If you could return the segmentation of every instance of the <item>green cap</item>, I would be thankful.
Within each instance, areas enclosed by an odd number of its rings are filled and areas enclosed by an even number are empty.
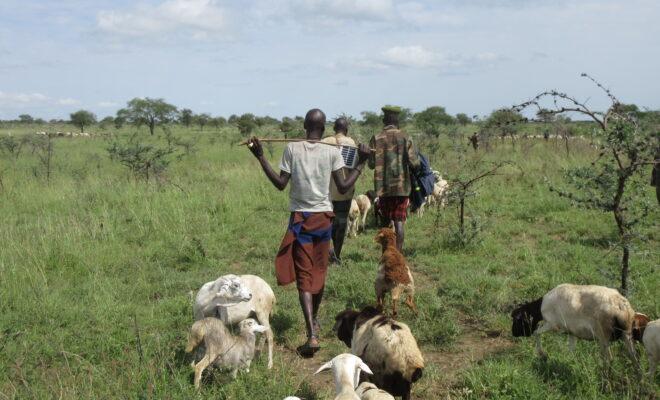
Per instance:
[[[382,107],[382,109],[383,113],[388,114],[398,114],[402,111],[401,107],[392,105],[386,105]]]

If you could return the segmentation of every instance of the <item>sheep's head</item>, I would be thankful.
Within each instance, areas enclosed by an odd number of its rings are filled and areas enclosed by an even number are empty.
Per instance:
[[[351,347],[353,332],[356,320],[360,313],[357,311],[350,309],[346,309],[336,315],[335,319],[335,323],[333,327],[333,331],[337,334],[338,339],[339,339],[345,343],[347,347]]]
[[[369,367],[363,362],[361,358],[355,355],[346,353],[337,356],[320,367],[315,373],[316,374],[326,370],[333,370],[335,376],[335,380],[337,383],[340,376],[350,375],[353,379],[353,390],[357,387],[359,383],[360,372],[362,371],[373,376],[373,373]]]
[[[543,319],[541,312],[541,308],[542,298],[538,299],[538,300],[528,303],[522,305],[513,310],[511,314],[512,320],[512,337],[529,336],[535,331],[539,324]]]
[[[641,341],[643,337],[644,331],[647,325],[650,321],[650,319],[647,315],[640,313],[635,313],[632,328],[632,333],[633,339],[637,341]]]
[[[220,279],[220,286],[216,295],[216,297],[224,298],[226,302],[245,302],[251,300],[252,296],[251,290],[243,284],[242,280],[237,275],[226,275]]]
[[[268,328],[262,325],[258,324],[258,322],[251,318],[249,318],[244,320],[239,323],[239,329],[242,335],[250,334],[261,333],[265,332]]]
[[[396,234],[394,230],[390,228],[381,228],[374,238],[375,242],[380,244],[385,247],[391,244],[396,244]]]

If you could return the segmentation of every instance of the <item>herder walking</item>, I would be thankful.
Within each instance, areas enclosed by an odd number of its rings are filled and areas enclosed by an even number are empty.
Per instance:
[[[401,252],[404,241],[404,226],[407,216],[407,211],[411,189],[411,169],[416,171],[420,164],[416,150],[411,139],[404,132],[399,129],[399,115],[402,108],[395,106],[384,106],[382,110],[384,127],[382,132],[372,137],[368,146],[376,151],[369,157],[369,167],[374,169],[374,189],[378,198],[378,210],[381,215],[381,226],[386,227],[393,223],[397,237],[397,247]]]
[[[348,220],[348,216],[354,194],[354,187],[351,187],[347,192],[343,194],[339,192],[335,183],[331,179],[330,186],[330,194],[335,215],[332,228],[332,241],[333,247],[330,252],[330,261],[337,264],[341,264],[341,253],[346,234]],[[348,120],[343,117],[335,119],[334,128],[335,135],[324,138],[323,142],[334,144],[345,145],[355,147],[356,143],[352,138],[348,136]],[[342,176],[346,178],[351,169],[345,167],[342,170]]]
[[[320,140],[324,132],[326,119],[325,115],[320,109],[312,109],[306,114],[304,125],[307,141],[292,142],[287,145],[282,156],[279,176],[272,168],[263,155],[263,149],[257,138],[251,138],[248,142],[248,146],[260,163],[265,174],[277,189],[282,190],[291,182],[290,193],[290,215],[288,229],[282,241],[276,260],[276,276],[279,285],[285,285],[295,281],[299,292],[299,299],[305,320],[308,341],[297,349],[302,356],[311,356],[320,349],[319,336],[320,328],[317,317],[324,290],[328,262],[329,244],[331,237],[333,214],[329,190],[331,177],[340,193],[345,193],[352,188],[361,172],[364,163],[369,156],[370,150],[364,145],[360,146],[358,167],[354,169],[344,178],[341,170],[345,166],[339,148],[326,144],[309,142]]]

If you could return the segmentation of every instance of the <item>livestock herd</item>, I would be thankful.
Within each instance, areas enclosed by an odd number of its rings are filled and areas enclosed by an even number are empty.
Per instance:
[[[421,378],[424,370],[424,359],[409,325],[396,320],[399,297],[406,294],[405,304],[416,314],[413,274],[405,258],[395,245],[396,237],[392,228],[381,228],[373,240],[382,246],[382,254],[375,277],[376,306],[368,306],[360,310],[345,309],[336,316],[333,331],[351,352],[338,355],[321,366],[315,373],[331,370],[335,381],[336,400],[385,400],[400,396],[405,400],[411,398],[412,384]],[[610,362],[609,344],[614,340],[623,339],[631,359],[639,371],[640,367],[633,341],[642,341],[648,354],[650,375],[652,380],[660,357],[660,320],[652,321],[645,315],[634,311],[628,300],[616,290],[600,286],[563,284],[551,290],[541,298],[518,307],[511,313],[513,337],[535,336],[538,356],[547,357],[541,346],[540,335],[545,332],[554,331],[568,333],[571,351],[577,338],[599,341],[606,366]],[[239,370],[248,371],[255,353],[257,332],[262,334],[258,348],[268,342],[268,369],[273,367],[273,334],[269,320],[276,301],[274,292],[264,280],[254,275],[225,275],[202,286],[195,299],[193,311],[195,321],[192,326],[186,351],[193,354],[194,384],[199,389],[203,371],[210,365],[230,370],[234,378]],[[352,218],[354,224],[362,223],[372,205],[371,196],[363,195],[355,200],[357,211]],[[442,204],[442,195],[448,186],[440,176],[437,203]],[[391,314],[385,311],[384,297],[389,292],[391,296]],[[238,325],[239,336],[233,335],[226,326]],[[299,398],[291,396],[284,400],[295,400]]]

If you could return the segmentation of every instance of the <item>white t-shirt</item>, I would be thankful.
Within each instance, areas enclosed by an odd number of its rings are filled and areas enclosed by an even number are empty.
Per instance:
[[[340,150],[336,147],[318,143],[301,142],[291,142],[285,148],[280,165],[280,170],[290,174],[290,211],[321,212],[332,211],[333,207],[331,202],[329,189],[333,171],[339,170],[345,166]]]

